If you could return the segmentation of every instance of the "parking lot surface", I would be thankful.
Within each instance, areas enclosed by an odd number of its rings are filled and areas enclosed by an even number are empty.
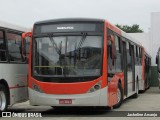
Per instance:
[[[138,98],[135,99],[131,98],[126,99],[123,103],[120,108],[116,109],[108,110],[104,110],[93,108],[72,108],[62,109],[58,110],[48,106],[30,106],[28,101],[26,102],[17,104],[9,108],[9,112],[22,113],[28,113],[37,112],[42,114],[42,119],[54,119],[65,120],[71,120],[80,119],[87,120],[92,118],[92,120],[97,120],[97,117],[99,117],[98,119],[106,120],[106,117],[108,117],[107,120],[113,119],[114,116],[116,120],[117,116],[119,120],[121,120],[122,119],[118,117],[122,116],[119,114],[123,114],[122,117],[127,114],[130,113],[136,113],[140,112],[140,113],[145,111],[152,114],[152,113],[156,113],[160,111],[160,90],[156,87],[151,87],[151,88],[146,91],[146,92],[139,94]],[[18,118],[2,118],[5,119],[10,119],[15,120]],[[138,119],[149,119],[151,118],[145,118],[139,117]],[[28,118],[31,119],[41,119],[39,118]],[[125,120],[124,117],[123,120]]]

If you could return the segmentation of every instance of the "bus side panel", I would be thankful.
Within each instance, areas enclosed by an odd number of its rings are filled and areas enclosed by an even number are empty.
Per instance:
[[[108,106],[110,106],[110,107],[114,105],[115,103],[116,105],[116,99],[117,99],[116,95],[117,91],[117,83],[115,79],[113,78],[108,84]]]
[[[119,79],[120,81],[122,86],[122,90],[124,94],[124,74],[122,73],[118,73],[115,75],[114,76],[108,84],[108,106],[112,106],[116,104],[117,102],[117,93],[118,85]]]
[[[142,66],[140,65],[135,65],[135,86],[137,81],[138,81],[139,89],[143,87],[141,87],[142,85]]]
[[[19,64],[12,63],[8,64],[1,64],[0,66],[3,71],[3,78],[0,78],[6,80],[9,86],[10,92],[10,105],[12,105],[18,102],[24,101],[28,99],[27,81],[27,74],[28,68],[27,64]],[[5,68],[4,70],[3,68]]]

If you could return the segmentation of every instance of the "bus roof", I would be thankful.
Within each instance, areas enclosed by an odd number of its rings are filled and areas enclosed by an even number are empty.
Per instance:
[[[40,24],[51,23],[56,22],[54,23],[61,22],[104,22],[104,20],[102,19],[86,18],[63,18],[59,19],[55,19],[40,21],[39,21],[34,24]]]
[[[23,32],[27,32],[32,30],[31,29],[23,27],[19,25],[8,23],[9,22],[0,21],[0,28],[6,28],[19,31]]]

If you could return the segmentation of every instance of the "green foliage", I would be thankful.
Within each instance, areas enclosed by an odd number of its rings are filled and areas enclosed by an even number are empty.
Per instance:
[[[131,26],[125,25],[121,25],[117,24],[116,26],[127,33],[142,33],[144,31],[138,27],[140,26],[136,24],[134,24]]]

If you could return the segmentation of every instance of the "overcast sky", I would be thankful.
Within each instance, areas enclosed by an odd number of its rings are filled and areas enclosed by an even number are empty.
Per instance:
[[[160,12],[160,0],[0,0],[0,20],[16,24],[21,25],[25,27],[32,27],[34,23],[34,22],[42,20],[60,18],[73,18],[77,17],[98,18],[104,18],[106,19],[113,24],[125,24],[130,25],[135,24],[139,24],[141,28],[145,31],[149,31],[148,30],[150,26],[150,18],[151,12]]]

